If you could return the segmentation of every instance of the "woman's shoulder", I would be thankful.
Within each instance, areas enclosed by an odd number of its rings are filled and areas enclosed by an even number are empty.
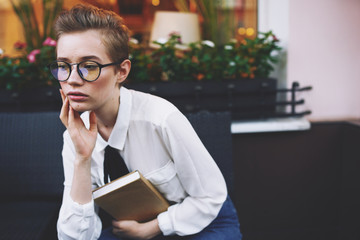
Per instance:
[[[179,111],[176,106],[167,100],[158,96],[151,94],[138,91],[134,90],[130,90],[132,97],[132,117],[139,119],[146,119],[152,121],[159,122],[157,121],[162,121],[172,114]]]

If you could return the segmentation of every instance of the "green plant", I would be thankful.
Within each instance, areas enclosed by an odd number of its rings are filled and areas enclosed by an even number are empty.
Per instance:
[[[43,86],[55,85],[57,82],[51,79],[47,68],[47,64],[55,59],[55,50],[56,42],[54,41],[53,22],[62,9],[63,4],[63,0],[42,0],[40,9],[36,9],[42,11],[42,22],[40,25],[38,22],[36,11],[32,0],[10,0],[13,9],[22,24],[24,32],[25,43],[17,42],[14,46],[19,52],[18,57],[11,57],[0,54],[0,89],[18,90]]]
[[[212,42],[207,40],[186,45],[182,44],[180,36],[175,33],[171,35],[168,41],[164,42],[154,42],[160,47],[156,49],[151,49],[134,41],[130,41],[130,59],[132,63],[132,68],[129,77],[130,82],[180,81],[208,81],[212,80],[221,81],[228,79],[254,78],[261,77],[268,77],[273,69],[272,64],[276,62],[276,58],[274,54],[281,49],[278,45],[279,41],[271,31],[264,33],[259,33],[259,36],[253,39],[245,39],[241,41],[234,40],[224,45],[216,45]],[[47,38],[39,49],[33,49],[29,54],[25,43],[16,43],[15,45],[18,50],[23,52],[22,56],[14,58],[6,56],[0,56],[0,89],[17,90],[42,86],[55,86],[59,83],[51,77],[47,65],[56,58],[55,54],[56,42],[50,38]]]
[[[33,50],[27,55],[26,44],[18,42],[14,45],[18,50],[24,54],[18,57],[0,56],[0,89],[15,90],[19,90],[44,86],[51,86],[59,83],[51,78],[47,65],[56,58],[55,53],[56,43],[52,38],[47,38],[42,44],[41,48]]]
[[[229,7],[229,1],[223,0],[173,0],[174,4],[178,11],[185,12],[190,12],[190,4],[196,6],[196,11],[201,18],[202,26],[202,39],[212,40],[216,45],[221,45],[227,43],[230,39],[234,38],[235,29],[235,10]]]
[[[43,18],[42,24],[38,24],[38,20],[36,17],[35,9],[33,5],[31,0],[10,0],[10,2],[15,13],[16,13],[22,24],[24,32],[24,36],[27,44],[28,49],[39,49],[44,40],[48,37],[54,38],[53,23],[56,17],[62,9],[63,4],[63,0],[42,0],[42,8]]]
[[[207,40],[186,45],[181,44],[181,40],[179,35],[175,33],[171,35],[168,41],[164,42],[153,42],[160,47],[152,50],[144,46],[134,43],[130,44],[132,67],[129,77],[130,81],[134,82],[157,81],[191,81],[204,80],[202,81],[215,80],[220,81],[228,79],[254,78],[257,77],[268,77],[273,69],[272,64],[277,61],[275,54],[281,49],[278,45],[279,41],[273,33],[271,31],[264,33],[260,33],[255,39],[245,39],[241,41],[233,40],[224,45],[216,45],[212,42]]]

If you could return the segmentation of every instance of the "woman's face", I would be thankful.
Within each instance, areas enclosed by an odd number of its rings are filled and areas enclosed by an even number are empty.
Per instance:
[[[96,111],[113,109],[119,105],[119,84],[126,79],[128,72],[124,72],[122,67],[110,66],[102,68],[100,76],[96,81],[88,82],[82,79],[79,75],[76,69],[76,65],[73,64],[71,74],[68,80],[60,83],[64,93],[68,98],[71,106],[74,110],[82,112],[92,110]],[[108,55],[106,53],[106,49],[101,40],[101,35],[99,30],[89,30],[84,32],[79,32],[64,34],[59,38],[57,45],[57,59],[71,64],[80,62],[86,60],[91,60],[101,64],[107,64],[112,62]]]

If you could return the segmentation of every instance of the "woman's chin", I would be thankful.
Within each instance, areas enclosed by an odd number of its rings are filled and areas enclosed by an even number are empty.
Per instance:
[[[71,104],[70,102],[71,107],[77,112],[83,112],[87,111],[92,110],[87,104],[83,103],[72,102]]]

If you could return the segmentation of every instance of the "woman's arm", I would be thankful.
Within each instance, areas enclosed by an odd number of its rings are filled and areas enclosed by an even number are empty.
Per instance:
[[[85,204],[80,204],[74,201],[73,200],[70,194],[72,187],[74,172],[74,167],[75,151],[74,146],[67,130],[64,134],[64,144],[62,152],[64,171],[65,178],[64,187],[63,198],[57,225],[58,233],[58,239],[79,239],[94,240],[98,238],[101,232],[102,227],[101,221],[95,210],[95,205],[93,200]],[[94,188],[94,183],[92,183],[92,188]]]
[[[159,222],[159,227],[164,235],[169,235],[176,234],[181,236],[195,234],[202,230],[216,218],[227,196],[227,190],[224,178],[219,168],[197,135],[187,118],[177,111],[168,116],[164,124],[162,133],[161,135],[173,160],[177,174],[183,188],[188,195],[182,202],[170,206],[167,211],[160,214],[157,218]]]
[[[80,116],[70,105],[68,99],[60,89],[63,102],[63,104],[60,115],[60,118],[62,122],[66,127],[69,133],[75,148],[76,154],[74,164],[74,175],[70,194],[72,198],[72,200],[80,204],[84,204],[90,202],[92,199],[91,176],[91,155],[95,146],[97,134],[97,126],[95,113],[91,112],[89,117],[90,121],[90,129],[86,128]]]
[[[90,129],[86,128],[79,114],[71,108],[69,101],[61,91],[63,104],[60,115],[60,119],[66,127],[68,135],[66,140],[64,134],[64,145],[63,156],[65,175],[65,185],[63,201],[59,216],[58,226],[60,239],[81,239],[81,234],[85,235],[88,240],[90,236],[98,235],[101,228],[101,224],[99,218],[95,216],[94,205],[92,198],[91,169],[91,155],[95,146],[96,138],[97,134],[96,117],[94,113],[90,113]],[[90,231],[78,231],[79,229],[86,228],[86,226],[93,226]],[[70,145],[74,147],[70,151]]]
[[[143,225],[133,221],[127,221],[115,222],[114,227],[118,227],[116,230],[119,236],[128,236],[137,237],[140,239],[147,239],[147,234],[152,232],[153,229],[156,232],[160,230],[164,235],[170,235],[175,234],[183,236],[198,233],[215,219],[227,195],[226,185],[223,176],[211,156],[205,148],[187,119],[180,112],[175,112],[165,119],[162,125],[158,127],[155,131],[153,139],[158,139],[157,145],[166,145],[166,149],[170,154],[175,166],[176,176],[180,181],[183,188],[188,195],[182,202],[170,206],[167,211],[160,214],[155,221],[148,222]],[[166,189],[170,191],[177,189]]]

